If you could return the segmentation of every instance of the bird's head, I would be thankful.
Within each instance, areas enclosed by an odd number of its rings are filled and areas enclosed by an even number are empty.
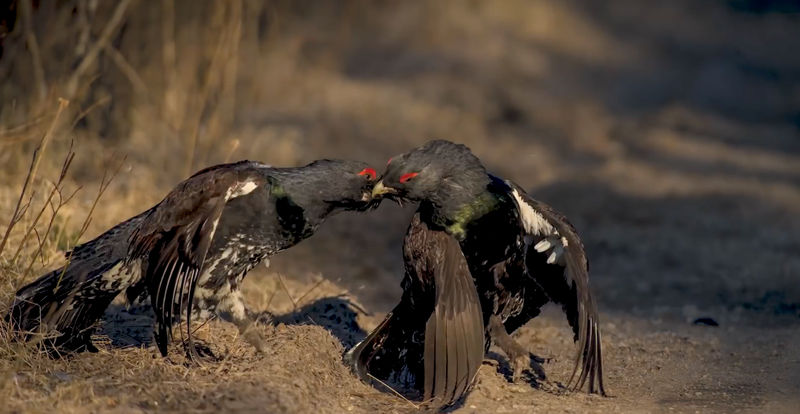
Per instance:
[[[372,193],[373,187],[377,180],[377,174],[374,168],[361,161],[341,160],[318,160],[309,165],[312,170],[316,170],[323,179],[319,184],[308,184],[319,186],[319,192],[325,202],[337,209],[362,211],[375,206],[372,202]]]
[[[487,179],[486,171],[479,161],[466,146],[442,140],[435,140],[408,152],[391,158],[388,163],[386,169],[372,190],[372,197],[377,200],[383,197],[399,202],[404,200],[415,201],[429,200],[441,203],[458,198],[459,194],[468,195],[485,187]]]

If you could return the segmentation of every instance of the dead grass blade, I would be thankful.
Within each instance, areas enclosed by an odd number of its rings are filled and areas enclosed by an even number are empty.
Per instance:
[[[128,157],[124,156],[110,175],[108,169],[105,170],[96,196],[82,225],[80,230],[75,238],[72,245],[75,246],[88,229],[91,222],[92,216],[100,199],[107,189],[113,180],[118,174]],[[54,290],[58,290],[64,275],[71,261],[74,249],[71,249],[67,256],[67,261],[59,277]]]
[[[302,303],[302,300],[307,297],[307,296],[321,285],[325,280],[326,279],[321,279],[316,283],[304,293],[297,299],[297,304]]]
[[[77,190],[67,197],[64,197],[62,192],[65,178],[75,155],[73,150],[74,140],[70,145],[69,149],[65,157],[59,177],[56,183],[55,182],[44,203],[38,213],[35,217],[20,241],[14,254],[11,259],[12,264],[16,261],[23,249],[31,232],[35,231],[37,224],[52,201],[55,195],[58,195],[58,205],[56,212],[76,194]],[[42,245],[40,244],[38,253],[33,255],[34,259],[42,249]],[[51,226],[55,216],[51,216],[50,224]],[[44,233],[45,237],[49,232],[50,226],[48,226],[48,230]]]
[[[286,294],[292,303],[293,305],[293,311],[297,309],[297,301],[294,299],[289,290],[283,279],[282,274],[278,273],[277,275],[280,283]]]
[[[399,392],[384,382],[369,373],[366,374],[373,380],[379,383],[383,386],[390,390],[390,391],[416,409],[419,410],[421,406],[409,400]]]
[[[33,158],[17,203],[3,238],[0,242],[0,254],[1,256],[11,232],[14,227],[24,214],[21,210],[22,204],[28,188],[34,180],[42,157],[52,136],[60,118],[62,112],[68,106],[69,101],[65,99],[59,98],[59,106],[55,116],[49,128],[38,144],[34,151]]]

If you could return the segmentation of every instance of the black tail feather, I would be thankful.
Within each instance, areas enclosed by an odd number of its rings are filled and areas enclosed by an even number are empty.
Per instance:
[[[128,237],[143,215],[139,215],[114,227],[95,239],[77,247],[68,256],[70,263],[44,275],[17,291],[12,305],[4,319],[21,340],[37,341],[49,347],[67,351],[93,349],[90,339],[96,324],[106,309],[117,295],[140,280],[138,263],[125,264],[123,260],[127,251]]]
[[[44,344],[68,351],[76,351],[87,347],[91,349],[89,338],[94,329],[94,325],[117,294],[127,287],[120,284],[115,288],[113,283],[105,283],[101,276],[114,266],[107,265],[86,272],[80,264],[75,264],[57,269],[45,275],[18,291],[13,304],[5,318],[21,339],[30,340],[36,337],[40,338]]]

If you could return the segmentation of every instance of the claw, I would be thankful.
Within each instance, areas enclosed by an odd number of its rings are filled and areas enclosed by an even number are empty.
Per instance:
[[[529,363],[529,368],[535,373],[539,380],[546,380],[547,378],[545,371],[541,364],[547,361],[547,360],[540,358],[535,355],[531,353]]]
[[[546,361],[529,352],[528,354],[519,355],[512,360],[513,371],[512,376],[512,382],[516,383],[521,377],[523,372],[529,370],[536,376],[538,380],[546,380],[546,374],[544,369],[540,364]]]
[[[219,361],[220,359],[205,342],[193,339],[184,344],[187,359],[196,365],[203,366],[203,360],[209,361]]]
[[[552,362],[553,358],[548,358],[540,357],[532,353],[530,353],[530,357],[532,361],[541,364],[548,363]]]
[[[513,369],[512,378],[512,382],[517,383],[521,377],[522,373],[530,364],[530,358],[526,355],[521,355],[517,357],[512,361]]]

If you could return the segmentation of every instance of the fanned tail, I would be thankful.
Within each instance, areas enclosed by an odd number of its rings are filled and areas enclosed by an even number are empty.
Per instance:
[[[17,292],[13,303],[4,319],[22,340],[42,339],[45,345],[67,351],[94,350],[89,339],[96,323],[116,296],[139,280],[138,266],[125,266],[123,262],[128,236],[140,217],[138,216],[116,226],[94,240],[76,247],[72,253],[68,253],[69,263],[40,277]]]

